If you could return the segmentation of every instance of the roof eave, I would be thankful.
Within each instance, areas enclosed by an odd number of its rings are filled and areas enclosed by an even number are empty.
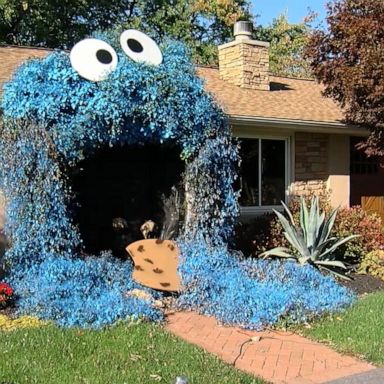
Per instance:
[[[321,121],[301,120],[254,116],[228,115],[228,118],[231,125],[247,127],[274,128],[295,131],[301,131],[319,133],[344,134],[360,136],[368,136],[369,132],[366,128],[342,123],[340,122],[327,122]]]

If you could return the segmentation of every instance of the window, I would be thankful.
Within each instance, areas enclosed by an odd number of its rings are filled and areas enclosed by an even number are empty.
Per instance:
[[[280,205],[281,201],[285,201],[285,193],[287,186],[287,140],[283,139],[240,139],[240,154],[242,161],[240,168],[240,187],[242,191],[239,202],[242,207],[250,207],[273,206]]]
[[[366,175],[377,174],[379,169],[379,165],[380,161],[377,157],[367,157],[363,150],[356,149],[356,145],[362,141],[364,141],[364,138],[355,137],[351,137],[351,141],[350,143],[351,147],[350,162],[350,173],[358,175]]]

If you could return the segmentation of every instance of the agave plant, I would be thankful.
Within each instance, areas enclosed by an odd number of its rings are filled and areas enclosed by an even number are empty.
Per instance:
[[[333,253],[338,247],[359,235],[351,235],[342,239],[334,237],[330,237],[331,231],[335,221],[338,208],[334,209],[327,219],[325,213],[320,211],[318,196],[311,199],[311,205],[309,210],[303,197],[300,200],[300,226],[296,225],[292,214],[287,206],[283,203],[284,208],[288,216],[289,220],[280,212],[274,210],[284,230],[284,235],[296,252],[290,252],[289,248],[281,247],[277,247],[263,253],[261,256],[266,257],[273,256],[296,259],[302,265],[307,263],[319,268],[324,268],[337,275],[346,278],[344,274],[338,272],[334,269],[347,269],[346,265],[342,262],[334,259]]]

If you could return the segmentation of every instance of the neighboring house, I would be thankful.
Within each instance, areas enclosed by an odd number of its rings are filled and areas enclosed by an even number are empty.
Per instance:
[[[240,138],[242,159],[240,183],[242,190],[240,202],[243,216],[252,216],[279,206],[281,200],[286,200],[291,195],[306,195],[326,190],[330,192],[332,206],[342,205],[346,206],[360,204],[361,196],[384,195],[384,172],[376,159],[369,159],[362,153],[356,150],[354,146],[360,139],[368,134],[364,129],[344,124],[342,111],[334,102],[321,96],[322,87],[314,81],[272,76],[269,72],[268,43],[250,40],[247,35],[237,35],[235,41],[219,46],[219,68],[198,67],[198,73],[205,81],[207,91],[211,92],[228,116],[233,129],[233,135]],[[5,46],[0,48],[0,84],[9,79],[17,67],[28,58],[45,56],[51,51],[46,49]]]

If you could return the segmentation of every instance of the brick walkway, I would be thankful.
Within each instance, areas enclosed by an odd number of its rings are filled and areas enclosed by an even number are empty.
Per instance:
[[[214,318],[199,315],[193,312],[179,312],[168,316],[168,321],[166,328],[173,333],[187,341],[200,346],[238,368],[251,373],[273,383],[280,384],[316,384],[323,383],[343,377],[373,370],[374,366],[351,357],[341,355],[325,346],[292,333],[276,331],[255,332],[233,327],[220,326]],[[254,341],[248,342],[252,337]]]

